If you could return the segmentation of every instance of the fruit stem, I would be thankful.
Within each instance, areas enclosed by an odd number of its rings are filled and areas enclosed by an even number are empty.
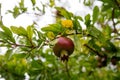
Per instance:
[[[68,77],[68,80],[71,80],[71,77],[69,72],[68,63],[68,57],[69,59],[68,51],[64,50],[61,51],[61,57],[60,55],[61,59],[65,65],[66,72]]]
[[[68,80],[71,80],[71,77],[69,71],[68,65],[68,61],[66,60],[65,60],[65,66],[68,78]]]

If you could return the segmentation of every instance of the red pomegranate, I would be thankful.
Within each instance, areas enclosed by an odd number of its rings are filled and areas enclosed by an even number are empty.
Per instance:
[[[74,45],[73,41],[69,38],[65,37],[59,37],[57,41],[57,42],[53,48],[54,53],[57,57],[61,57],[59,58],[63,61],[67,60],[68,62],[69,55],[71,55],[73,53],[74,49]]]

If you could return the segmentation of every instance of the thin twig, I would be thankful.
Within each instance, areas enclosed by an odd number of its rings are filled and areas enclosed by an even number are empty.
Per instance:
[[[68,65],[68,61],[65,61],[65,66],[68,77],[68,80],[71,80],[71,77],[69,71]]]
[[[116,40],[120,40],[120,38],[113,38]]]
[[[117,0],[115,0],[115,2],[119,9],[120,9],[120,6]]]
[[[99,52],[95,50],[86,44],[83,45],[88,48],[99,56],[102,57],[104,56]]]
[[[33,46],[35,47],[32,46],[19,44],[15,43],[10,43],[12,42],[0,40],[1,43],[6,43],[12,45],[10,46],[15,46],[12,48],[18,47],[22,47],[33,48],[37,48],[39,46]]]
[[[115,25],[117,24],[115,23],[114,18],[115,8],[113,8],[112,13],[112,20],[114,29],[113,32],[118,33],[118,32]]]

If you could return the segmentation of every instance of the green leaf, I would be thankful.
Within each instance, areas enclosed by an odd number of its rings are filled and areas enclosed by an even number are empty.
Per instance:
[[[118,18],[120,16],[119,13],[120,15],[120,10],[119,9],[115,9],[114,18]]]
[[[2,25],[0,26],[5,33],[7,35],[11,37],[12,37],[12,33],[9,28]]]
[[[117,9],[119,5],[119,0],[99,0],[103,2],[103,5],[101,11],[102,9],[102,13],[105,12],[109,11],[107,10],[112,10],[113,8]]]
[[[88,45],[90,46],[94,49],[99,52],[101,51],[101,49],[100,45],[96,44],[98,42],[99,44],[99,41],[95,39],[91,38],[93,39],[89,40]]]
[[[50,31],[54,33],[58,33],[61,32],[61,26],[58,24],[50,24],[49,26],[41,28],[42,31],[49,32]]]
[[[6,38],[11,41],[14,42],[15,42],[14,37],[13,39],[13,35],[10,29],[7,27],[1,24],[0,27],[3,31],[4,32],[0,32],[5,35],[6,35]]]
[[[93,10],[93,16],[92,14],[93,20],[93,24],[96,22],[99,16],[99,10],[98,6],[95,6]]]
[[[102,1],[104,4],[104,6],[109,6],[109,9],[114,7],[117,6],[116,3],[116,1],[112,0],[99,0]]]
[[[76,16],[76,17],[78,20],[83,21],[82,17],[80,16]]]
[[[20,8],[24,8],[24,0],[21,0],[20,4],[19,2]]]
[[[25,53],[21,53],[19,54],[14,54],[13,53],[12,58],[23,59],[21,58],[26,58],[26,54]]]
[[[74,29],[77,31],[82,32],[82,28],[79,21],[79,18],[81,19],[83,18],[78,17],[73,18],[76,20],[73,20]]]
[[[41,33],[43,32],[36,30],[38,29],[33,29],[37,32],[36,33],[38,36],[40,40],[44,40],[46,36],[43,34]]]
[[[33,30],[32,26],[28,26],[27,29],[27,35],[30,40],[32,40],[33,34]]]
[[[106,39],[110,39],[111,37],[112,30],[110,26],[107,26],[103,27],[103,32],[102,32],[106,38]]]
[[[53,7],[55,4],[54,0],[50,0],[50,7]]]
[[[90,0],[86,0],[88,1],[84,0],[84,5],[89,6],[90,6]]]
[[[118,51],[116,47],[113,43],[108,40],[108,42],[107,40],[103,47],[105,48],[106,52],[112,53],[116,53]]]
[[[27,30],[26,32],[25,28],[21,27],[17,28],[19,29],[21,34],[26,35],[27,35]]]
[[[20,13],[19,8],[20,7],[15,6],[13,10],[13,16],[15,19],[18,15],[19,16]]]
[[[101,42],[104,43],[106,42],[106,39],[101,31],[94,27],[88,27],[87,29],[89,33],[92,38],[95,38]]]
[[[27,9],[24,5],[24,0],[20,0],[22,1],[19,3],[20,8],[19,6],[19,11],[20,13],[18,14],[25,13],[23,12],[27,11]]]
[[[56,7],[56,8],[60,13],[62,15],[67,19],[72,19],[70,18],[74,15],[70,12],[69,12],[65,9],[61,7]]]
[[[89,27],[91,22],[90,18],[90,14],[87,14],[85,17],[85,24],[88,28]]]
[[[105,5],[102,7],[102,11],[106,12],[108,10],[112,8],[112,6],[110,5]]]
[[[13,32],[14,33],[21,36],[21,35],[26,36],[27,36],[27,32],[23,27],[19,27],[11,26],[11,29]]]
[[[36,3],[36,0],[31,0],[33,7]]]
[[[6,57],[5,57],[8,61],[11,57],[13,52],[13,49],[8,49],[6,53],[5,54]]]
[[[2,31],[0,31],[0,39],[2,39],[6,41],[7,39],[7,35]]]

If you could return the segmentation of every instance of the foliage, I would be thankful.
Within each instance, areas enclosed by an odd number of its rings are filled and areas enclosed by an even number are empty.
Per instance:
[[[120,57],[120,39],[119,28],[116,28],[117,24],[118,26],[120,22],[119,16],[120,18],[120,6],[119,8],[120,1],[118,0],[98,0],[103,3],[101,7],[95,6],[92,10],[93,14],[87,14],[84,18],[81,16],[77,16],[62,7],[57,7],[55,4],[54,0],[50,0],[50,2],[49,7],[54,8],[57,10],[56,17],[56,21],[54,24],[50,24],[40,29],[35,28],[36,24],[34,23],[30,25],[25,28],[21,26],[11,26],[10,28],[6,27],[1,20],[0,25],[0,47],[6,47],[7,49],[6,53],[4,55],[0,55],[0,75],[6,79],[13,80],[23,80],[25,77],[25,73],[26,73],[30,76],[30,80],[109,80],[119,80],[120,78],[120,61],[119,63]],[[59,36],[64,36],[72,39],[75,45],[75,49],[73,54],[71,55],[70,56],[68,62],[62,62],[59,58],[55,56],[52,49],[58,37],[61,37]],[[24,0],[20,1],[19,6],[15,6],[13,10],[13,11],[8,10],[10,11],[7,12],[12,13],[14,18],[15,18],[23,13],[24,13],[28,10],[27,9],[24,5]],[[44,13],[45,6],[43,3],[43,10],[40,10],[36,5],[36,0],[31,0],[31,2],[33,6],[33,10],[38,10]],[[92,5],[90,1],[86,2],[86,0],[84,2],[86,6],[90,6]],[[81,23],[84,23],[86,29],[83,29]],[[114,55],[115,59],[113,60],[112,61]],[[111,21],[112,25],[109,24]]]

